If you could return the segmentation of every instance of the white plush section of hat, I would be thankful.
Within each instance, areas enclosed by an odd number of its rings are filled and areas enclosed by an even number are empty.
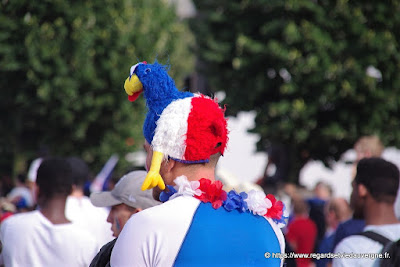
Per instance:
[[[188,126],[188,120],[189,114],[192,108],[192,97],[181,99],[179,99],[172,102],[165,108],[157,122],[157,126],[155,132],[152,142],[153,150],[158,151],[163,153],[165,157],[169,156],[178,159],[184,160],[184,155],[186,147],[186,137]]]

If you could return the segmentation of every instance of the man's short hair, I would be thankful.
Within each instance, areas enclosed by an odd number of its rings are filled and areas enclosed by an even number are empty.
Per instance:
[[[396,197],[399,184],[399,171],[396,165],[381,158],[374,157],[370,158],[365,158],[360,160],[357,166],[357,173],[354,181],[358,184],[363,184],[367,189],[371,195],[376,201],[381,202],[393,203]]]
[[[85,183],[89,178],[90,171],[88,166],[85,161],[78,157],[68,157],[67,160],[71,166],[72,170],[72,172],[73,184],[80,187],[83,187]]]
[[[39,188],[40,195],[46,198],[50,198],[56,195],[67,196],[71,193],[72,186],[73,182],[72,175],[72,170],[70,165],[67,160],[62,158],[57,157],[53,157],[44,159],[39,168],[37,174],[37,178],[36,182]]]

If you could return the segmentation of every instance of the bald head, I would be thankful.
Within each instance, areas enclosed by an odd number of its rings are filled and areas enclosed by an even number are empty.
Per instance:
[[[354,146],[354,148],[357,153],[358,160],[365,157],[379,157],[383,154],[384,147],[379,137],[374,135],[370,135],[372,136],[363,136],[357,140],[357,141]]]

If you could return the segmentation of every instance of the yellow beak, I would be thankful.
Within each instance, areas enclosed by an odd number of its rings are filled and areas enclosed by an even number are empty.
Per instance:
[[[130,77],[127,78],[124,85],[124,88],[126,92],[129,96],[131,96],[135,93],[141,92],[143,90],[143,86],[138,77],[135,74]]]

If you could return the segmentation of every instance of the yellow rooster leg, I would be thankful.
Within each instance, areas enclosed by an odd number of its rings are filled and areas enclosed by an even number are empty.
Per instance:
[[[150,189],[156,186],[158,186],[161,190],[165,190],[165,185],[159,172],[163,158],[163,153],[156,151],[154,151],[152,158],[151,166],[149,171],[141,187],[142,191]]]

